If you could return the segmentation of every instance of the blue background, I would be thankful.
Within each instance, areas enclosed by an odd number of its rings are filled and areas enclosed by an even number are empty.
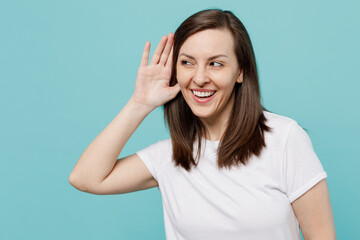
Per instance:
[[[0,1],[0,105],[1,109],[0,158],[0,239],[89,239],[165,239],[161,194],[156,188],[120,195],[94,195],[78,191],[69,184],[68,177],[79,157],[89,144],[111,121],[123,107],[133,92],[136,75],[145,41],[152,42],[151,56],[162,35],[175,31],[182,21],[195,12],[208,8],[220,8],[233,11],[243,22],[250,34],[258,63],[263,103],[265,107],[274,112],[294,119],[306,128],[326,172],[338,239],[360,239],[358,223],[360,195],[358,184],[359,155],[357,151],[359,140],[359,78],[357,72],[359,68],[360,18],[360,1],[265,1],[180,1],[172,2],[165,0],[143,1],[22,1]],[[162,109],[158,108],[147,117],[126,145],[120,157],[126,156],[155,142],[169,136],[163,121]]]

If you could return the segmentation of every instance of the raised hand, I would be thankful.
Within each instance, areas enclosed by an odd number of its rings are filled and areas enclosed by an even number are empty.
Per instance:
[[[164,104],[175,97],[181,89],[177,84],[171,87],[169,85],[172,69],[173,46],[174,36],[172,32],[167,36],[163,36],[158,45],[153,55],[149,65],[148,65],[150,46],[150,41],[146,42],[142,57],[140,66],[137,73],[135,88],[132,98],[136,103],[145,105],[153,109]]]

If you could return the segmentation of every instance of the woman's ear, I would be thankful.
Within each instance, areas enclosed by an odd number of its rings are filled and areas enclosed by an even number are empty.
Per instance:
[[[239,83],[243,82],[243,70],[240,70],[237,78],[236,82]]]

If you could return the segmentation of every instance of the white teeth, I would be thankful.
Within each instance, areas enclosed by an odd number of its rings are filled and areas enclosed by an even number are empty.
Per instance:
[[[214,91],[206,92],[194,91],[193,89],[192,93],[193,92],[195,96],[200,97],[208,97],[214,94],[216,92]]]

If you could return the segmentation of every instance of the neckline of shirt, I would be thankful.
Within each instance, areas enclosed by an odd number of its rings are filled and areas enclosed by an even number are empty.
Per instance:
[[[217,145],[219,144],[220,140],[214,140],[216,141],[208,140],[204,138],[205,142],[210,144]]]
[[[210,157],[215,156],[217,155],[217,151],[220,141],[221,140],[214,141],[208,140],[204,138],[202,139],[204,144],[202,147],[205,151],[207,156]]]

